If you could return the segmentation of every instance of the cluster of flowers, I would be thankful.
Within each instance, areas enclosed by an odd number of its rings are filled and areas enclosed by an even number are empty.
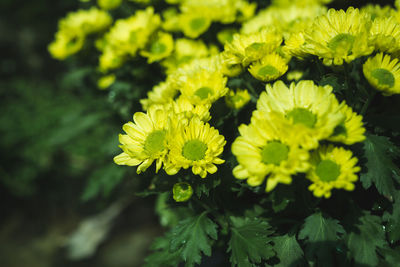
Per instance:
[[[226,142],[224,137],[208,123],[210,119],[210,108],[220,97],[225,97],[228,106],[238,110],[252,98],[257,99],[257,109],[253,112],[250,124],[239,126],[240,135],[232,145],[232,152],[236,157],[239,164],[232,172],[237,179],[246,179],[250,186],[259,186],[266,180],[266,191],[270,191],[279,183],[289,184],[296,173],[303,173],[312,183],[309,188],[318,197],[330,197],[333,187],[353,191],[359,168],[351,151],[339,146],[339,143],[350,145],[365,140],[362,116],[356,113],[344,101],[339,103],[330,86],[320,86],[311,81],[304,80],[286,85],[281,81],[266,85],[266,90],[259,95],[250,88],[252,97],[247,90],[233,91],[227,87],[227,79],[240,75],[246,69],[254,78],[263,82],[275,81],[285,74],[293,57],[302,60],[318,57],[327,66],[334,67],[349,63],[363,56],[370,56],[363,66],[363,73],[368,82],[386,96],[400,93],[398,56],[400,51],[400,13],[398,9],[369,5],[359,9],[349,7],[347,11],[330,9],[323,6],[330,0],[273,0],[271,5],[254,16],[256,6],[243,0],[207,0],[203,1],[183,0],[166,0],[170,4],[179,4],[179,12],[176,6],[166,10],[161,16],[155,13],[152,7],[137,11],[132,17],[118,20],[110,30],[96,44],[102,53],[100,57],[100,71],[105,72],[120,67],[125,61],[138,53],[147,58],[149,63],[159,61],[167,73],[166,80],[155,86],[141,102],[144,112],[135,112],[133,121],[122,126],[126,134],[119,136],[123,153],[115,157],[115,162],[121,165],[138,166],[137,173],[144,172],[155,160],[157,172],[162,166],[167,174],[174,175],[182,168],[192,168],[193,173],[202,177],[217,171],[216,164],[221,164],[225,161],[219,158]],[[213,21],[224,23],[243,22],[242,30],[225,29],[216,36],[224,45],[224,51],[220,52],[212,45],[207,46],[200,40],[190,40],[205,32]],[[301,80],[303,72],[295,69],[286,74],[288,80]],[[172,39],[174,31],[182,31],[187,38]]]

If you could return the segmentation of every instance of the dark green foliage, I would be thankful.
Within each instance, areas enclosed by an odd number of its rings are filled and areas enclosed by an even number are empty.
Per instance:
[[[278,236],[273,238],[274,245],[274,249],[280,261],[279,264],[274,265],[280,267],[287,267],[304,266],[304,253],[296,239],[296,235],[292,235],[286,234],[282,236]]]
[[[363,173],[361,175],[360,179],[363,184],[364,188],[369,188],[373,182],[379,193],[389,198],[393,196],[395,190],[393,178],[400,179],[400,168],[392,161],[400,155],[400,149],[393,144],[387,137],[368,134],[366,139],[364,142],[364,146],[365,156],[367,160],[366,164],[367,170]]]
[[[393,245],[396,242],[400,240],[400,193],[398,192],[397,191],[394,199],[394,203],[392,203],[392,211],[390,212],[386,211],[383,216],[383,219],[386,223],[386,231],[388,236],[389,242],[389,243]]]
[[[272,232],[268,223],[264,220],[256,218],[229,217],[232,223],[231,232],[231,236],[228,244],[229,246],[227,251],[231,253],[230,260],[233,266],[244,267],[251,266],[255,266],[260,263],[262,259],[268,259],[274,256],[274,253],[271,242],[272,240],[270,236]]]
[[[345,232],[345,231],[341,224],[336,220],[328,217],[324,215],[320,212],[318,212],[306,218],[303,227],[299,233],[299,239],[305,240],[306,250],[306,256],[308,260],[313,262],[316,261],[325,266],[329,265],[334,266],[333,254],[335,253],[336,247],[340,246],[341,241],[341,237]]]

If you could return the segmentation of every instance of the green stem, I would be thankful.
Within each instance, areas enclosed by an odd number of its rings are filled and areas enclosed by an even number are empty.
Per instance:
[[[376,91],[375,89],[368,97],[362,108],[360,112],[361,115],[364,116],[369,106],[377,92]]]
[[[196,197],[192,198],[195,202],[205,209],[208,213],[212,214],[216,221],[221,227],[222,229],[226,229],[229,227],[229,223],[226,221],[224,216],[223,215],[216,212],[216,209],[213,209],[203,202]]]

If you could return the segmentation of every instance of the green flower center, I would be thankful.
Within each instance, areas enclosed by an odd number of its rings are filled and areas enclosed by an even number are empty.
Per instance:
[[[343,125],[345,124],[340,124],[334,128],[334,132],[333,132],[332,136],[336,136],[341,135],[347,136],[347,130],[345,126]]]
[[[136,43],[138,39],[137,37],[137,33],[135,32],[131,32],[129,35],[129,42],[132,43]]]
[[[279,75],[279,71],[274,67],[270,65],[265,65],[267,66],[264,66],[258,70],[258,75],[263,76],[261,77],[275,76]]]
[[[335,36],[335,37],[331,39],[327,45],[328,47],[329,48],[334,51],[341,50],[345,51],[348,53],[352,50],[355,39],[355,38],[353,35],[345,33],[342,33]]]
[[[340,166],[334,162],[330,160],[322,160],[317,166],[315,171],[317,175],[322,181],[326,182],[335,181],[339,177],[340,173]]]
[[[264,43],[260,43],[257,42],[253,43],[247,47],[246,48],[246,49],[253,50],[260,50],[264,45]]]
[[[381,68],[376,68],[378,69],[374,69],[371,73],[372,77],[376,78],[377,79],[379,84],[382,85],[389,86],[387,87],[391,88],[394,86],[395,82],[395,78],[393,74],[389,71],[385,69]]]
[[[313,113],[308,110],[304,108],[294,108],[294,109],[286,114],[287,118],[292,119],[294,124],[302,124],[310,128],[314,127],[315,124],[317,120],[317,117]]]
[[[203,18],[195,18],[190,21],[190,28],[193,30],[198,31],[202,29],[205,25],[206,24],[206,20]]]
[[[164,149],[164,142],[166,134],[166,131],[162,130],[156,130],[149,134],[146,139],[144,145],[144,149],[151,154],[157,153],[158,152]]]
[[[157,41],[158,42],[156,42],[152,44],[150,49],[151,53],[156,54],[160,54],[164,53],[167,49],[166,45],[162,43]]]
[[[187,141],[184,145],[182,150],[182,154],[186,159],[194,161],[201,160],[205,157],[205,154],[208,148],[206,144],[199,140],[194,139],[194,140]]]
[[[200,97],[201,100],[203,100],[207,98],[208,98],[209,95],[213,95],[213,90],[211,88],[207,87],[202,87],[198,89],[197,89],[194,94],[195,95],[199,97]]]
[[[289,147],[277,141],[272,141],[263,147],[261,153],[261,157],[262,157],[261,161],[265,164],[270,164],[279,165],[281,161],[286,160],[288,157]]]

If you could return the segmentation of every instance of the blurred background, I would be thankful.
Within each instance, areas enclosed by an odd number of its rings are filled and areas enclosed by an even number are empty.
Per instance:
[[[0,212],[0,262],[1,267],[94,266],[98,267],[117,266],[142,266],[148,247],[154,238],[162,233],[162,227],[154,211],[155,199],[151,197],[143,198],[134,195],[141,182],[152,173],[136,176],[134,168],[116,166],[111,159],[119,153],[118,138],[123,123],[131,119],[133,113],[140,110],[139,99],[158,81],[164,79],[161,70],[156,66],[146,64],[144,60],[133,63],[124,70],[128,75],[120,74],[121,79],[108,91],[97,90],[96,56],[83,52],[63,62],[52,59],[47,51],[47,45],[52,41],[57,30],[57,22],[69,12],[85,5],[77,0],[37,0],[33,1],[15,0],[0,0],[0,7]],[[392,4],[393,1],[342,1],[333,1],[331,7],[344,8],[350,5],[360,6],[366,3]],[[133,13],[133,8],[125,10],[125,16]],[[260,1],[264,7],[269,1]]]

